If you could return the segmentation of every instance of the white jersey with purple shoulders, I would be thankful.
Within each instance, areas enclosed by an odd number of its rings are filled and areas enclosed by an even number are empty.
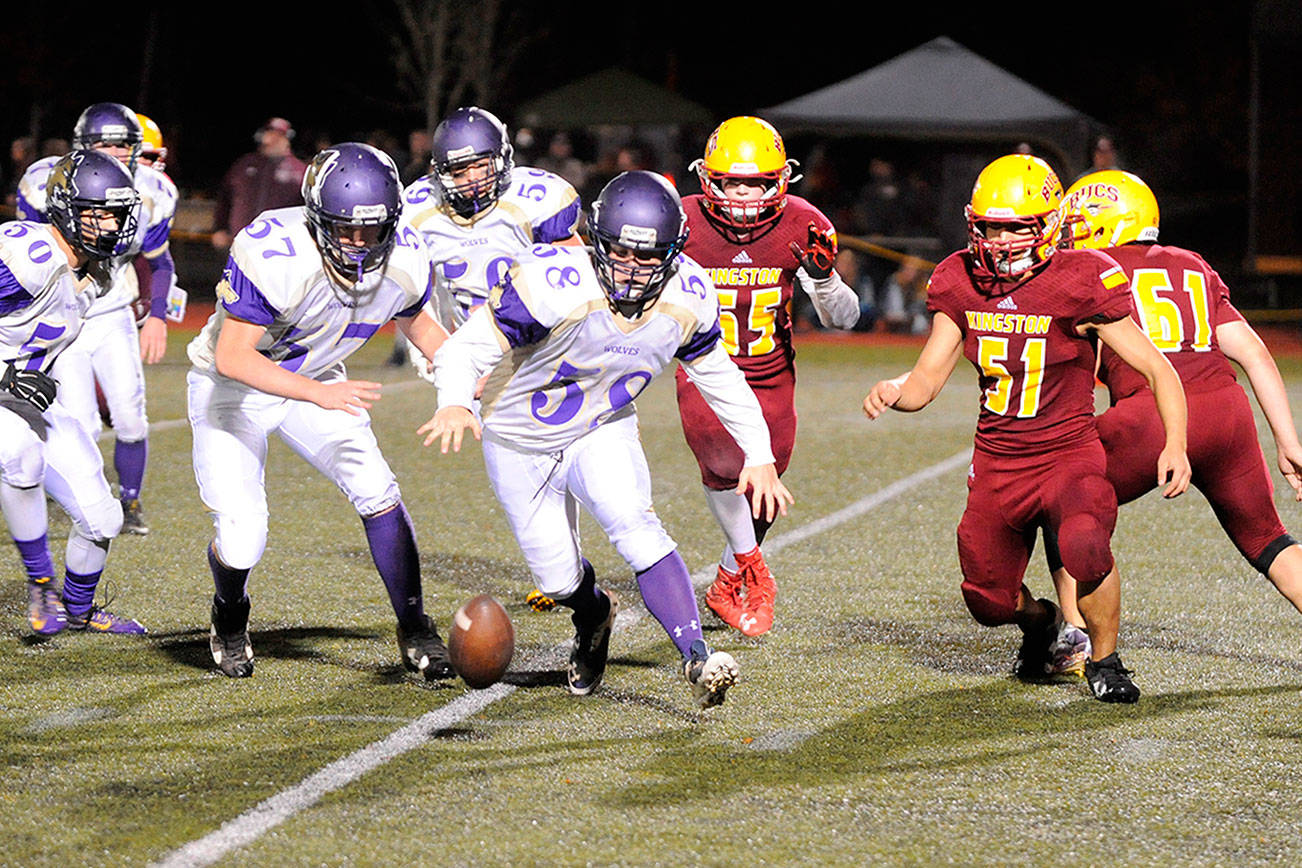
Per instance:
[[[150,259],[168,251],[171,226],[175,215],[179,194],[173,182],[165,174],[147,166],[138,165],[133,176],[134,185],[140,197],[136,234],[124,254],[111,259],[112,287],[93,302],[87,316],[96,316],[129,306],[139,294],[138,280],[130,263],[135,256],[143,254]],[[17,212],[23,220],[48,223],[46,188],[49,176],[60,157],[52,156],[33,163],[20,179],[16,204]]]
[[[222,323],[228,315],[267,328],[256,350],[284,368],[313,379],[329,380],[343,372],[342,362],[394,316],[415,316],[431,296],[430,267],[422,239],[405,221],[399,223],[396,243],[384,269],[368,273],[361,284],[346,290],[326,267],[307,222],[303,206],[265,211],[235,237],[223,276],[216,287],[217,309],[187,350],[194,367],[217,377],[214,354]]]
[[[404,194],[406,212],[427,243],[434,266],[435,292],[449,331],[462,324],[473,308],[485,302],[490,288],[498,282],[516,255],[534,244],[563,241],[574,234],[580,211],[580,200],[574,188],[561,177],[540,169],[518,166],[512,170],[509,187],[493,207],[468,220],[460,217],[449,207],[441,205],[436,179],[426,176],[409,185]]]
[[[67,259],[58,246],[55,229],[47,224],[27,221],[15,221],[0,225],[0,363],[11,363],[19,369],[48,371],[58,353],[77,336],[94,292],[80,291],[83,284],[69,268]]]
[[[455,405],[470,407],[475,382],[482,373],[492,370],[482,396],[481,413],[486,434],[525,452],[559,451],[605,422],[634,414],[633,401],[649,382],[676,359],[709,381],[701,387],[730,431],[736,431],[745,452],[759,463],[772,462],[768,434],[753,393],[720,344],[717,299],[709,277],[699,265],[685,256],[657,299],[636,321],[614,314],[594,270],[590,249],[576,246],[538,245],[520,256],[491,295],[487,305],[447,340],[434,359],[440,406]]]

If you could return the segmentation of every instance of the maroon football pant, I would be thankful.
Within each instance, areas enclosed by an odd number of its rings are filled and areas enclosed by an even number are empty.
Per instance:
[[[959,558],[963,576],[962,594],[975,620],[989,627],[1013,622],[1023,579],[1038,529],[1044,527],[1056,536],[1064,565],[1083,583],[1104,579],[1114,564],[1109,541],[1116,522],[1117,500],[1105,474],[1106,458],[1101,444],[1093,442],[1081,446],[1058,450],[1049,454],[1012,458],[975,451],[968,481],[968,502],[957,530]]]
[[[714,490],[726,490],[736,487],[743,464],[743,453],[696,388],[680,365],[676,375],[677,397],[685,439],[696,458],[701,471],[703,485]],[[774,374],[747,380],[757,398],[768,426],[778,475],[786,471],[793,451],[797,420],[794,399],[795,372],[791,367]]]
[[[1192,482],[1206,497],[1226,533],[1245,558],[1256,566],[1261,555],[1286,532],[1274,503],[1272,479],[1258,441],[1256,424],[1248,398],[1241,387],[1236,384],[1206,392],[1187,394],[1188,414],[1187,452],[1193,472]],[[1120,503],[1128,503],[1157,487],[1157,460],[1166,439],[1152,392],[1144,391],[1121,400],[1098,418],[1100,436],[1107,454],[1107,473]]]

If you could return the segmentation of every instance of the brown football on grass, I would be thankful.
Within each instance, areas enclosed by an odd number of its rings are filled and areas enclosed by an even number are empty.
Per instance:
[[[467,601],[454,615],[448,645],[450,661],[454,669],[467,685],[476,689],[486,688],[500,680],[510,664],[514,649],[514,628],[508,614],[499,602],[490,595],[484,594]]]

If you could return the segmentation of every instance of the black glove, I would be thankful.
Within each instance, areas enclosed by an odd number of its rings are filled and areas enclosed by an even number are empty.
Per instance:
[[[54,402],[57,392],[57,380],[38,370],[19,370],[9,363],[0,379],[0,387],[16,397],[25,401],[43,412]]]
[[[836,254],[836,247],[831,231],[820,230],[811,220],[808,227],[808,238],[806,246],[802,249],[797,242],[790,242],[790,248],[799,263],[812,278],[822,280],[831,276]]]

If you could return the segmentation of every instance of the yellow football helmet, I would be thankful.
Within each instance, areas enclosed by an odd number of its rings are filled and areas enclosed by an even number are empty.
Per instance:
[[[1134,174],[1119,170],[1103,170],[1083,176],[1068,189],[1060,207],[1061,247],[1079,249],[1101,249],[1133,242],[1156,242],[1159,230],[1159,208],[1154,194],[1145,182]]]
[[[1061,183],[1052,168],[1041,158],[1023,154],[1011,154],[993,161],[979,174],[973,189],[970,202],[965,210],[969,231],[969,248],[978,269],[1000,279],[1020,279],[1024,274],[1045,264],[1056,248],[1059,215],[1057,211],[1064,195]],[[1009,240],[988,237],[987,228],[991,225],[1005,227],[1017,233],[1017,237]]]
[[[164,145],[161,130],[155,121],[143,114],[135,113],[141,125],[143,135],[142,150],[139,159],[141,163],[152,167],[160,171],[164,171],[167,149]]]
[[[789,183],[799,178],[791,177],[797,161],[788,159],[782,138],[773,126],[759,117],[741,116],[729,119],[718,126],[708,139],[703,157],[693,162],[688,168],[697,172],[706,203],[706,211],[715,220],[732,230],[743,233],[750,233],[776,222],[785,206]],[[726,196],[722,182],[728,178],[760,179],[764,184],[764,190],[758,198],[741,201]]]

